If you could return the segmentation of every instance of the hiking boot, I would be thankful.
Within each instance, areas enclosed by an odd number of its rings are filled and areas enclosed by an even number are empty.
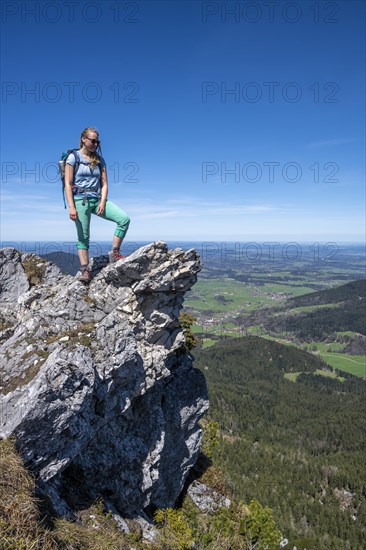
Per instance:
[[[86,264],[85,266],[81,266],[80,271],[81,271],[81,275],[79,280],[84,283],[90,283],[90,282],[92,278],[90,270],[88,266]]]
[[[109,255],[109,262],[112,263],[118,261],[118,260],[126,258],[127,257],[121,254],[119,249],[113,249],[109,252],[108,257]]]

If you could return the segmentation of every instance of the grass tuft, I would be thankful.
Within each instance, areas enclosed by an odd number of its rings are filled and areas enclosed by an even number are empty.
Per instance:
[[[41,529],[37,502],[34,496],[34,481],[30,474],[25,470],[21,457],[16,453],[14,441],[7,439],[0,442],[0,548],[5,550],[16,549],[28,550],[41,548],[45,550],[50,550],[56,547],[49,532]]]
[[[30,256],[22,261],[22,264],[30,285],[31,287],[42,283],[43,281],[46,269],[46,262],[40,258],[35,256]]]
[[[137,549],[142,547],[146,550],[157,547],[141,542],[141,534],[136,531],[125,535],[117,526],[111,515],[103,513],[103,501],[98,502],[78,514],[78,523],[62,518],[47,518],[53,529],[46,528],[45,524],[46,518],[42,518],[39,507],[41,503],[35,497],[35,481],[29,472],[25,468],[22,459],[16,450],[14,441],[10,439],[0,440],[0,550],[55,550],[59,549],[70,550],[129,550],[133,547]]]

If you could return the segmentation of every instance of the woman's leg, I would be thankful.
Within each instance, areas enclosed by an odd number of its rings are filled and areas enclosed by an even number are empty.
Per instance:
[[[78,241],[76,245],[81,266],[87,265],[89,261],[89,254],[88,254],[90,234],[90,221],[92,209],[87,199],[85,206],[82,200],[75,200],[75,207],[78,214],[78,218],[75,222],[78,237]]]
[[[115,222],[117,226],[114,232],[112,247],[115,250],[119,251],[122,242],[127,232],[130,223],[130,219],[126,213],[118,206],[107,199],[104,213],[100,217],[107,220]],[[93,213],[97,213],[94,210]]]
[[[117,249],[119,250],[123,240],[123,237],[119,237],[116,235],[114,235],[113,238],[112,247],[113,249]]]
[[[88,265],[89,261],[89,257],[88,250],[86,249],[78,249],[78,254],[80,262],[80,265],[83,266]]]

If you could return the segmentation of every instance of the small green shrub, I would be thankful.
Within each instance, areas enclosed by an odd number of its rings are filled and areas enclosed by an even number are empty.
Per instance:
[[[195,347],[199,344],[199,340],[194,334],[191,329],[192,325],[197,319],[191,315],[187,313],[183,312],[179,317],[179,321],[182,328],[185,339],[185,346],[188,351]]]
[[[248,546],[248,550],[254,549],[263,550],[277,550],[281,539],[281,533],[277,530],[275,522],[273,518],[273,511],[268,507],[263,508],[257,500],[252,500],[248,507],[248,513],[241,519],[240,526],[240,533],[244,538]]]
[[[212,459],[215,447],[219,444],[219,430],[220,426],[218,422],[211,420],[207,421],[202,423],[202,428],[203,434],[201,448],[202,452],[210,459]]]
[[[186,550],[193,547],[194,543],[193,534],[192,530],[189,525],[181,510],[176,510],[169,508],[165,509],[161,509],[156,512],[154,516],[155,521],[159,530],[159,537],[162,545],[162,549]]]
[[[194,536],[197,550],[216,550],[220,549],[251,550],[278,550],[281,535],[277,529],[272,516],[272,511],[268,508],[262,508],[258,501],[253,501],[247,506],[240,502],[232,502],[230,508],[223,507],[215,513],[209,514],[199,514],[198,519],[195,524],[193,536]]]

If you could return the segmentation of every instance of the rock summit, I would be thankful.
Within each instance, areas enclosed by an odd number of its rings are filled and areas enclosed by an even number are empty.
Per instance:
[[[99,497],[108,499],[123,517],[139,517],[146,509],[172,506],[180,494],[189,471],[197,459],[202,433],[198,422],[208,407],[207,390],[203,374],[193,367],[193,358],[185,345],[185,339],[178,319],[186,293],[196,281],[201,262],[196,250],[168,249],[166,243],[159,241],[142,247],[125,259],[109,265],[106,255],[92,259],[93,278],[89,286],[62,272],[56,265],[32,254],[22,254],[12,247],[0,250],[0,425],[0,438],[13,437],[26,465],[34,473],[40,493],[46,496],[56,513],[72,517],[78,506]]]

